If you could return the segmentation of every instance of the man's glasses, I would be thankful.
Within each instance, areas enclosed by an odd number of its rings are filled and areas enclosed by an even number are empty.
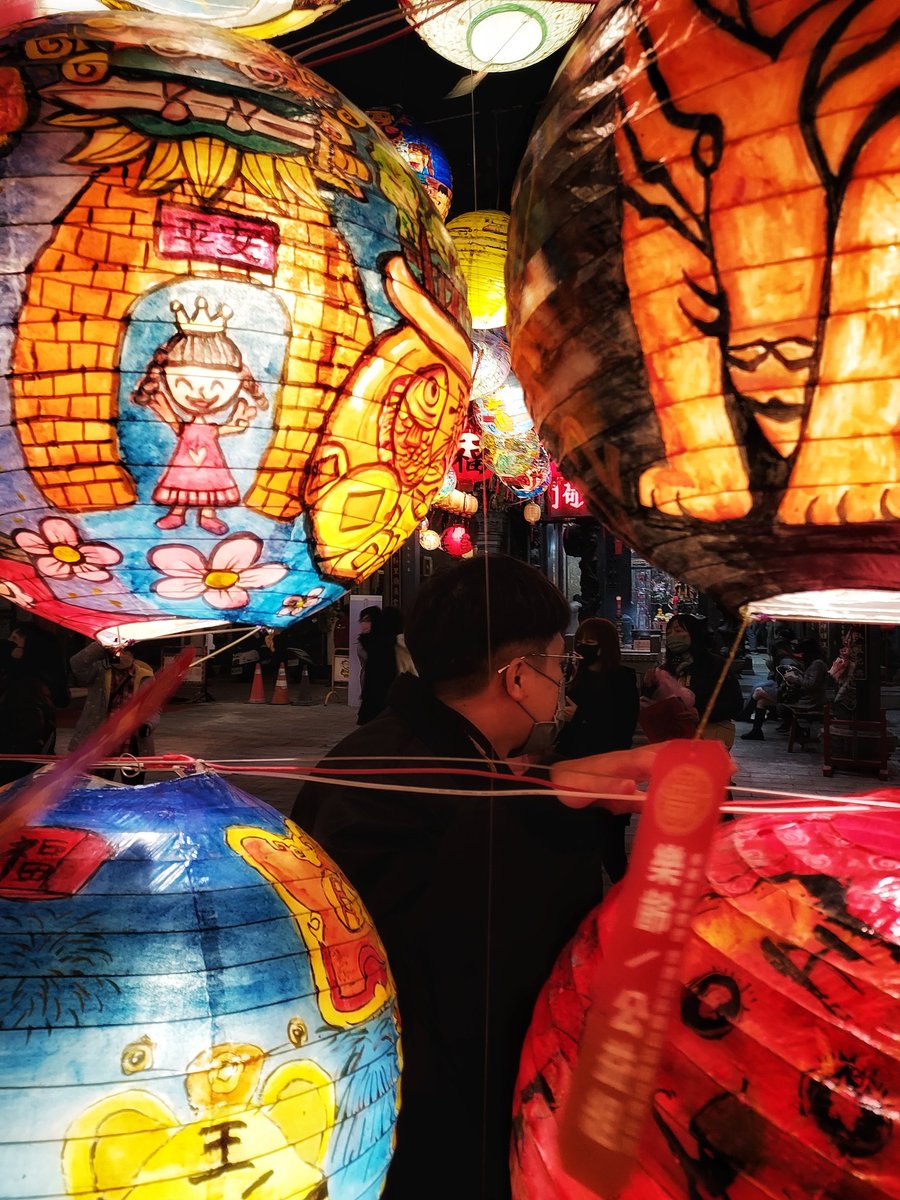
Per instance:
[[[574,679],[583,656],[573,652],[564,654],[532,653],[522,655],[517,657],[527,660],[533,658],[553,659],[559,661],[561,678],[564,683],[570,683]],[[509,663],[498,669],[497,674],[503,674],[513,663]],[[535,666],[534,670],[539,670]],[[553,682],[558,682],[554,678]],[[551,678],[549,675],[544,677]],[[514,658],[513,662],[518,660]]]

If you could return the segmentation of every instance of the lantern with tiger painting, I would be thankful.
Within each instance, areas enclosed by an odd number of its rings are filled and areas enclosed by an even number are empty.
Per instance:
[[[900,394],[900,147],[895,0],[787,0],[780,4],[641,0],[598,6],[574,44],[538,123],[517,184],[510,238],[508,292],[513,361],[540,431],[565,472],[584,487],[615,532],[669,572],[735,606],[771,613],[894,621],[900,608],[900,452],[896,435]]]

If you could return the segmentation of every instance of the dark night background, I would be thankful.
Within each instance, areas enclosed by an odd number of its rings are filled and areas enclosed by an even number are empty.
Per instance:
[[[276,44],[338,88],[361,109],[396,103],[427,128],[445,152],[453,173],[454,191],[450,218],[475,208],[495,208],[509,211],[511,188],[532,128],[565,50],[527,69],[489,74],[469,96],[447,100],[447,95],[467,73],[433,52],[400,14],[397,0],[350,0],[340,10],[297,32],[277,39]],[[398,18],[350,42],[319,50],[317,44],[356,23],[381,15]],[[393,34],[400,35],[383,45],[372,44]]]

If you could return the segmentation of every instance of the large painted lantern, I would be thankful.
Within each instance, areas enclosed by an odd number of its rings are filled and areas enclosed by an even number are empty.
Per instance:
[[[670,1028],[650,1113],[632,1175],[620,1200],[674,1200],[836,1197],[883,1200],[900,1196],[900,1045],[897,1034],[897,996],[900,983],[900,840],[895,814],[849,814],[811,818],[766,815],[723,825],[708,868],[708,890],[695,915],[683,969],[680,1013]],[[561,956],[538,1001],[523,1053],[516,1090],[512,1167],[514,1200],[594,1200],[594,1194],[560,1170],[557,1136],[585,1015],[616,913],[615,900],[592,912]],[[602,1066],[613,1075],[630,1065],[610,1054]],[[615,1123],[601,1137],[617,1141]]]
[[[536,129],[517,184],[508,275],[513,360],[539,427],[565,471],[587,487],[609,524],[666,570],[734,606],[750,600],[772,614],[795,611],[800,590],[819,594],[802,602],[804,612],[897,620],[900,580],[900,451],[896,437],[900,371],[900,149],[893,50],[897,6],[893,0],[725,4],[685,0],[642,0],[597,8],[574,44]]]
[[[446,219],[450,209],[453,187],[452,172],[448,161],[442,149],[425,127],[413,120],[400,106],[390,105],[366,110],[366,114],[381,130],[419,179],[442,219]]]
[[[437,3],[433,0],[400,0],[400,6],[407,18],[430,47],[442,56],[470,71],[504,72],[524,68],[540,61],[562,47],[585,20],[593,7],[593,3],[573,3],[562,0],[463,0],[459,3]]]
[[[384,950],[358,897],[334,863],[292,822],[211,774],[136,788],[78,785],[39,821],[0,846],[0,1060],[2,1064],[0,1156],[4,1197],[128,1197],[133,1200],[259,1197],[265,1200],[378,1200],[389,1162],[398,1100],[399,1054],[396,1000]]]
[[[0,218],[4,227],[0,415],[0,584],[23,606],[89,634],[160,635],[227,620],[278,626],[294,619],[312,594],[322,606],[377,567],[418,528],[456,450],[468,400],[471,355],[462,287],[451,242],[433,208],[401,159],[337,91],[268,45],[174,19],[122,14],[31,22],[8,36],[0,71],[5,152]]]
[[[335,12],[347,0],[142,0],[126,7],[166,16],[185,17],[207,24],[262,38],[269,38],[305,27],[320,18]],[[41,16],[62,14],[107,12],[124,7],[119,0],[5,0],[0,19],[0,27]]]

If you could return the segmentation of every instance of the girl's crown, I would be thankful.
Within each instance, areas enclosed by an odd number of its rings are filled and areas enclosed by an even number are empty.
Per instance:
[[[174,315],[176,325],[181,333],[196,335],[211,335],[224,332],[228,321],[233,314],[233,310],[226,305],[221,305],[215,313],[211,311],[205,297],[200,296],[195,299],[195,309],[193,315],[189,316],[183,304],[178,299],[171,302],[170,307]]]

